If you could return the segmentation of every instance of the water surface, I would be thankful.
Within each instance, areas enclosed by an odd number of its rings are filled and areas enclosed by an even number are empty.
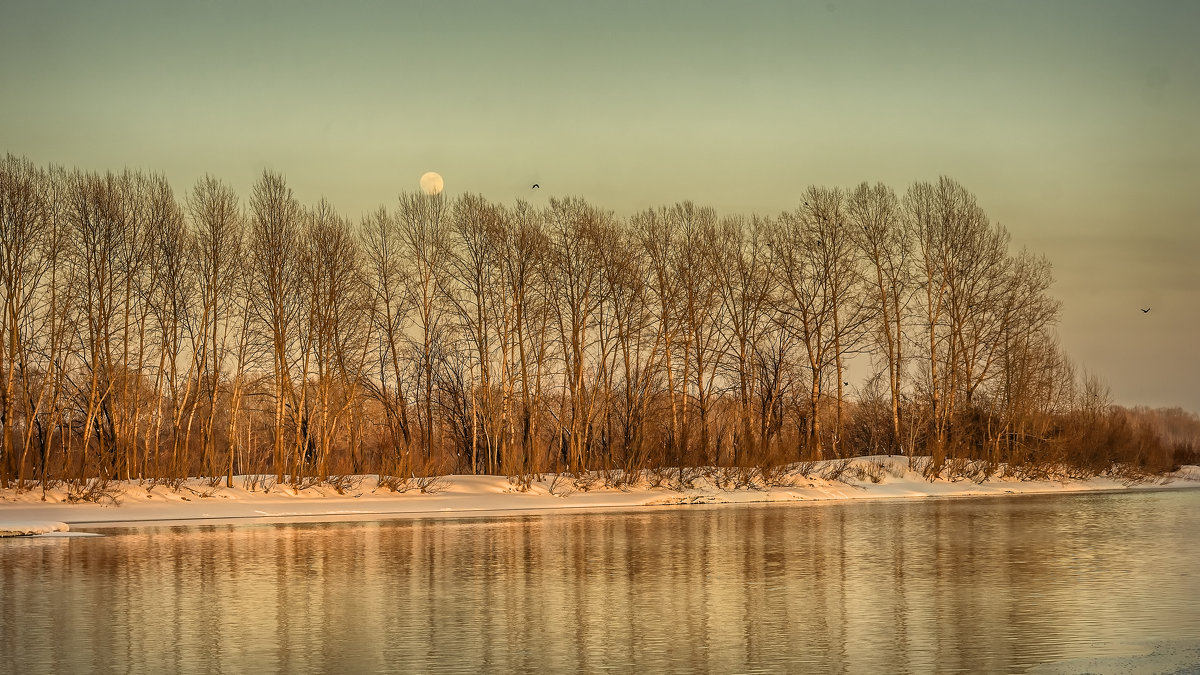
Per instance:
[[[1200,663],[1200,490],[802,505],[688,507],[595,514],[566,513],[486,519],[211,526],[102,530],[106,537],[0,540],[0,672],[40,673],[279,672],[1021,672],[1032,668],[1105,670],[1138,666],[1172,670]]]

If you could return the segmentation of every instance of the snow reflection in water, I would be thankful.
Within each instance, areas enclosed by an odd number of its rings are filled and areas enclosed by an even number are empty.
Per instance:
[[[959,499],[847,504],[693,507],[587,515],[559,513],[508,518],[105,530],[105,538],[59,540],[56,544],[0,540],[0,672],[595,672],[829,672],[1021,671],[1040,664],[1044,669],[1180,668],[1200,660],[1200,580],[1193,569],[1200,553],[1200,490],[1123,494]]]

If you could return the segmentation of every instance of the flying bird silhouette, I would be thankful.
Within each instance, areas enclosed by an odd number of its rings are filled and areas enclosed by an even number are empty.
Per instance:
[[[536,184],[533,184],[531,189],[538,189],[540,188],[539,184],[535,183]]]
[[[1150,310],[1150,308],[1141,308],[1141,311],[1144,313],[1148,313]]]

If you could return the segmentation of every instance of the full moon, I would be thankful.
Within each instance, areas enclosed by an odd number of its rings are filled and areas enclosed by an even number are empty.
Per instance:
[[[434,195],[438,194],[443,190],[444,184],[442,176],[435,172],[425,172],[421,177],[419,182],[421,190],[428,195]]]

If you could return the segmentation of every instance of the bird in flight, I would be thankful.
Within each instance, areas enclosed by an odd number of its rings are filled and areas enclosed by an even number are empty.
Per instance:
[[[538,189],[540,188],[539,184],[535,183],[534,182],[531,189]]]
[[[1141,308],[1141,311],[1144,313],[1148,313],[1150,310],[1150,308]]]

